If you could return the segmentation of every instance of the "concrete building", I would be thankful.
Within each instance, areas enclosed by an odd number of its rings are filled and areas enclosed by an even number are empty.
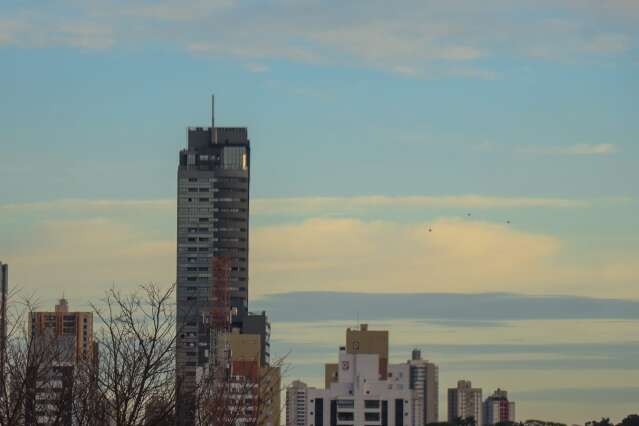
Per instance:
[[[457,382],[457,388],[448,388],[448,422],[454,423],[457,418],[467,418],[471,417],[475,419],[476,426],[483,426],[482,405],[482,390],[479,388],[473,388],[471,381],[461,380]]]
[[[286,388],[286,426],[307,426],[307,400],[308,388],[307,384],[299,380],[295,380]]]
[[[239,382],[245,384],[239,390],[238,395],[242,400],[239,405],[243,406],[247,411],[244,420],[238,419],[237,424],[252,424],[252,413],[258,410],[260,414],[257,424],[261,426],[280,426],[281,405],[280,400],[281,380],[279,367],[273,367],[262,364],[261,345],[261,336],[257,334],[244,334],[236,330],[230,334],[232,377],[241,378]],[[258,389],[258,394],[244,391],[247,385],[252,386],[254,383]]]
[[[412,359],[400,364],[389,364],[389,332],[385,330],[369,330],[367,323],[362,325],[357,329],[346,329],[346,345],[340,348],[338,362],[325,364],[325,389],[310,388],[301,382],[295,382],[287,390],[287,425],[323,426],[348,425],[423,426],[428,423],[438,421],[438,369],[436,365],[421,359],[421,353],[417,350],[413,351]],[[306,398],[304,403],[300,401],[300,395],[306,393]],[[301,411],[305,412],[305,418],[300,415]],[[305,410],[298,408],[305,404]]]
[[[483,422],[484,426],[491,426],[501,422],[515,422],[515,402],[509,401],[507,391],[498,388],[494,393],[485,400],[483,410],[484,416],[484,420]]]
[[[56,306],[54,311],[42,312],[32,312],[30,315],[29,328],[31,332],[31,337],[35,339],[53,339],[54,342],[64,345],[65,349],[71,353],[71,358],[74,362],[81,361],[89,361],[93,360],[95,348],[93,336],[93,312],[70,312],[67,300],[62,298]]]
[[[178,399],[178,414],[181,424],[192,424],[192,392],[194,388],[197,368],[204,368],[209,361],[211,337],[209,321],[212,308],[212,256],[230,258],[231,268],[229,279],[230,301],[233,325],[240,329],[248,311],[248,276],[250,148],[247,129],[242,127],[215,127],[213,114],[211,127],[192,127],[187,130],[187,148],[179,153],[177,205],[177,339],[176,368],[182,391]]]
[[[354,425],[412,426],[413,410],[412,402],[414,398],[414,394],[410,387],[410,367],[407,363],[387,365],[385,377],[381,375],[379,369],[381,360],[379,354],[357,353],[348,353],[345,347],[340,348],[336,380],[331,382],[329,387],[325,389],[308,388],[307,397],[307,426]]]
[[[379,362],[378,369],[380,377],[384,379],[387,377],[388,363],[389,333],[385,330],[369,330],[367,324],[361,324],[359,329],[352,329],[348,328],[346,331],[346,344],[345,349],[347,354],[377,354]],[[331,383],[337,381],[338,375],[338,364],[329,363],[325,365],[325,388],[329,388]]]
[[[97,348],[93,339],[93,314],[89,312],[69,312],[67,299],[62,298],[55,307],[55,311],[43,312],[31,312],[29,319],[29,326],[32,341],[38,351],[47,356],[45,365],[32,367],[40,370],[44,367],[44,371],[34,372],[34,382],[28,385],[28,395],[25,410],[26,423],[33,425],[43,425],[50,424],[53,419],[59,419],[59,424],[65,426],[72,426],[73,378],[75,369],[79,363],[94,363],[97,358]]]
[[[438,366],[421,358],[421,351],[414,349],[412,353],[411,359],[408,363],[410,367],[410,385],[415,393],[415,404],[413,424],[416,426],[425,426],[426,424],[438,422],[439,404],[439,373]]]

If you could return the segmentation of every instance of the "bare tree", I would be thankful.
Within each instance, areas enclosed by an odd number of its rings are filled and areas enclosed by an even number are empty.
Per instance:
[[[7,334],[2,361],[2,374],[0,378],[0,426],[27,425],[36,423],[36,411],[40,412],[40,420],[54,425],[61,424],[63,415],[62,408],[57,402],[61,392],[54,385],[53,381],[60,373],[60,366],[68,362],[68,351],[56,342],[53,336],[47,335],[35,337],[29,327],[28,317],[35,309],[34,297],[19,298],[19,290],[13,290],[9,296],[4,320],[7,326]],[[36,397],[47,402],[46,406],[40,407],[36,405]]]
[[[96,336],[99,352],[96,363],[85,371],[83,378],[84,386],[89,388],[87,400],[76,407],[76,416],[79,421],[97,410],[105,417],[109,425],[122,426],[157,426],[174,412],[176,399],[175,364],[176,325],[174,303],[174,284],[165,289],[150,283],[129,294],[123,294],[114,288],[108,291],[101,304],[90,304],[102,325]]]
[[[53,426],[174,426],[176,398],[181,386],[176,380],[176,336],[175,285],[164,288],[149,283],[130,293],[122,293],[113,287],[100,302],[90,304],[96,318],[95,348],[90,357],[78,359],[62,343],[66,340],[58,336],[34,335],[28,324],[29,313],[35,311],[34,303],[27,299],[11,304],[7,317],[8,328],[4,369],[5,373],[0,379],[0,426],[29,425],[35,424]],[[195,391],[196,426],[277,426],[280,413],[281,374],[285,357],[263,368],[257,358],[233,362],[231,357],[225,365],[213,368],[197,380]],[[46,413],[42,415],[43,406],[35,406],[45,400]]]

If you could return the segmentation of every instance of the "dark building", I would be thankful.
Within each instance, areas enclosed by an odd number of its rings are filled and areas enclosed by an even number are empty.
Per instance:
[[[190,127],[187,132],[187,148],[179,153],[177,208],[177,334],[176,367],[180,390],[178,401],[178,418],[181,424],[191,424],[192,420],[190,395],[195,386],[198,369],[206,368],[210,357],[210,327],[209,320],[212,309],[212,256],[218,256],[230,258],[231,267],[229,288],[233,327],[241,329],[243,319],[248,312],[249,191],[250,175],[250,145],[246,127],[215,127],[213,113],[211,127]]]

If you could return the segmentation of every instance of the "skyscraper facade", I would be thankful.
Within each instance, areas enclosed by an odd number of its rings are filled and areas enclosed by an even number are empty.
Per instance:
[[[448,422],[453,423],[459,418],[474,418],[476,426],[483,426],[482,405],[482,392],[481,388],[473,388],[471,382],[466,380],[459,380],[456,388],[448,388]]]
[[[209,320],[212,307],[212,257],[225,257],[230,261],[229,296],[233,327],[242,328],[243,318],[248,315],[248,284],[250,148],[247,129],[243,127],[215,127],[213,114],[211,127],[190,127],[187,132],[187,148],[182,150],[179,155],[177,198],[177,331],[176,366],[180,389],[178,404],[178,416],[184,424],[189,424],[188,394],[194,389],[197,369],[206,367],[210,357],[210,345],[211,337]]]

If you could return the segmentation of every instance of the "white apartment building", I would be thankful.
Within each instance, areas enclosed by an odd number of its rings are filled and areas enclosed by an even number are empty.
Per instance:
[[[413,409],[415,397],[414,391],[410,387],[410,367],[409,363],[388,365],[387,379],[380,372],[380,358],[378,354],[358,353],[347,353],[346,348],[342,347],[339,354],[339,361],[337,365],[337,380],[330,383],[327,389],[308,388],[306,410],[307,426],[382,426],[413,426]]]

